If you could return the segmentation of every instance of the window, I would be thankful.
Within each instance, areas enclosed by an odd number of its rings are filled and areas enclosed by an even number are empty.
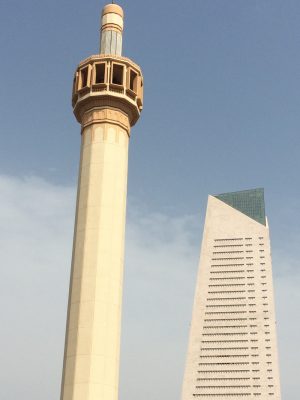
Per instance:
[[[81,69],[80,73],[81,81],[81,87],[79,88],[83,88],[87,87],[88,81],[88,66],[86,67],[82,69]]]
[[[76,73],[73,80],[73,95],[76,91],[77,87],[77,81],[78,73]]]
[[[130,90],[135,91],[133,92],[137,93],[137,79],[138,77],[136,72],[130,69],[129,86]]]
[[[98,84],[105,83],[105,68],[106,64],[104,63],[99,63],[95,64],[95,84]]]
[[[119,85],[123,85],[123,75],[124,67],[121,65],[117,64],[113,64],[112,77],[112,83],[115,84]]]

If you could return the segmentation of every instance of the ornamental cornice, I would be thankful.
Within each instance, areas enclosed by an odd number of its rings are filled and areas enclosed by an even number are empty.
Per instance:
[[[119,110],[112,108],[104,108],[102,109],[96,108],[91,110],[90,110],[85,113],[82,118],[81,124],[82,126],[82,130],[88,126],[93,124],[100,123],[109,123],[117,125],[126,130],[129,137],[130,135],[130,126],[128,116]]]

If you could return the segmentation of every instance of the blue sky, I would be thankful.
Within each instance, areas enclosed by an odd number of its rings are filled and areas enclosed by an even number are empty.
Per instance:
[[[207,195],[256,187],[264,187],[272,241],[282,377],[283,399],[297,399],[300,388],[295,378],[299,373],[299,323],[288,317],[286,308],[300,312],[298,247],[300,236],[299,178],[300,76],[300,2],[272,0],[140,1],[119,1],[125,12],[124,53],[142,66],[145,80],[144,112],[132,132],[129,161],[127,252],[121,380],[121,399],[137,399],[141,390],[149,400],[179,398],[200,242]],[[1,91],[0,96],[2,143],[0,147],[1,203],[0,223],[3,228],[0,242],[5,268],[3,298],[16,318],[11,322],[8,310],[5,314],[5,339],[11,344],[22,337],[32,350],[28,358],[36,360],[28,370],[26,383],[22,381],[11,391],[9,367],[0,381],[6,400],[15,399],[19,390],[33,400],[40,398],[42,389],[33,384],[37,371],[41,369],[35,351],[50,360],[49,400],[58,396],[67,290],[71,249],[73,217],[79,155],[80,129],[70,109],[72,76],[77,64],[85,57],[97,53],[99,44],[99,17],[104,1],[54,0],[2,0],[0,4]],[[48,280],[43,302],[50,319],[44,319],[45,331],[26,330],[23,325],[17,328],[18,337],[10,334],[18,325],[21,301],[25,308],[22,312],[30,326],[38,326],[38,315],[43,318],[42,308],[36,305],[39,285],[45,285],[44,273]],[[51,326],[53,330],[53,350],[47,353],[42,344]],[[155,373],[157,393],[146,374],[160,362],[162,370]],[[142,375],[139,357],[150,365]],[[37,227],[45,235],[27,237]],[[173,365],[169,372],[164,368],[171,356]],[[57,301],[51,302],[53,287],[57,293]],[[176,305],[180,311],[180,319],[172,311]],[[12,297],[16,292],[25,294],[23,298]],[[141,301],[137,307],[135,296],[141,296]],[[139,384],[134,383],[134,376],[139,376]],[[28,267],[26,278],[22,263]],[[20,341],[19,354],[25,348]],[[152,351],[145,351],[145,342]],[[161,248],[155,237],[160,237]],[[135,351],[129,346],[135,342]]]

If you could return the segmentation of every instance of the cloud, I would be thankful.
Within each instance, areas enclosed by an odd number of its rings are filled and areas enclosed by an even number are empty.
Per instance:
[[[59,398],[67,300],[71,255],[75,199],[75,188],[56,185],[36,177],[20,178],[10,176],[0,176],[1,207],[0,212],[0,245],[1,263],[0,300],[2,305],[1,334],[2,343],[0,375],[0,398],[7,400],[19,398],[34,400],[50,400]],[[172,400],[180,398],[182,380],[201,237],[202,221],[198,215],[186,215],[172,216],[150,211],[131,198],[128,207],[128,218],[126,236],[126,248],[120,394],[120,399]],[[299,292],[300,278],[296,250],[274,254],[277,314],[283,393],[288,400],[296,399],[300,389],[299,377],[300,352],[298,343],[299,329],[300,301]]]
[[[36,400],[42,398],[46,400],[58,398],[58,388],[61,371],[67,296],[68,277],[69,273],[72,242],[72,226],[74,215],[74,188],[66,188],[53,185],[41,179],[33,177],[22,179],[0,175],[1,206],[0,211],[0,246],[1,262],[0,301],[2,306],[1,337],[0,398],[8,400],[19,398]]]

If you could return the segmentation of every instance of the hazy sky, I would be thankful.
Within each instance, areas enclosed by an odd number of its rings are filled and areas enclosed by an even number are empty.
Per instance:
[[[300,222],[299,134],[300,120],[300,2],[296,0],[230,0],[142,1],[119,1],[125,11],[124,53],[142,66],[145,82],[144,112],[132,133],[130,147],[123,331],[120,400],[179,400],[182,380],[195,282],[207,195],[256,187],[265,187],[266,208],[271,232],[283,400],[299,400],[300,347],[300,269],[299,260]],[[21,397],[30,400],[58,400],[62,364],[76,186],[79,159],[80,129],[71,110],[71,84],[76,65],[85,57],[97,53],[99,45],[99,15],[105,2],[70,0],[1,0],[0,5],[0,37],[1,63],[0,118],[2,137],[0,152],[0,247],[1,260],[0,299],[2,305],[0,335],[2,345],[0,368],[0,399],[11,400]]]

